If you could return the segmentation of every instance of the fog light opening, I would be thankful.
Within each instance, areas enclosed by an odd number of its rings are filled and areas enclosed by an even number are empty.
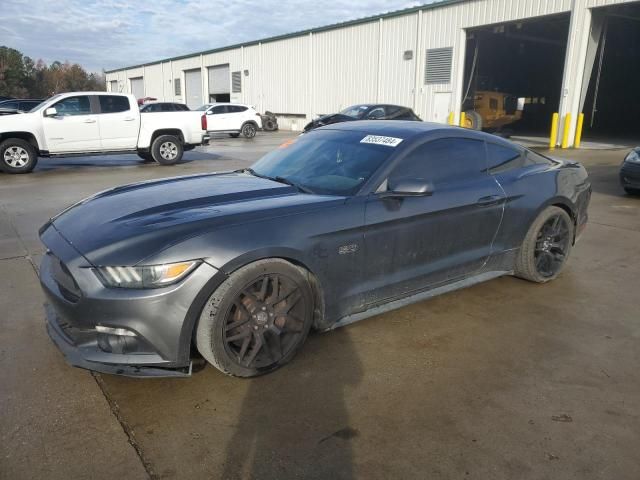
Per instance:
[[[95,328],[97,332],[103,333],[111,335],[122,336],[133,337],[137,336],[135,332],[124,328],[116,328],[108,327],[97,325]]]

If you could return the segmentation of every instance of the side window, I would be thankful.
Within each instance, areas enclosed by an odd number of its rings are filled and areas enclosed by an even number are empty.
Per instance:
[[[219,105],[221,106],[216,106],[212,108],[211,113],[212,115],[228,113],[228,109],[226,105]]]
[[[245,112],[247,109],[247,107],[236,105],[229,105],[228,108],[230,113],[238,113]]]
[[[524,166],[524,158],[520,150],[502,145],[487,143],[488,172],[492,174],[495,174],[507,171],[512,169],[519,168]]]
[[[432,182],[434,186],[443,185],[465,179],[481,176],[486,169],[486,155],[483,141],[464,138],[445,138],[434,140],[420,146],[401,161],[388,178],[391,185],[399,179],[414,179],[418,178]]]
[[[179,104],[175,104],[175,107],[176,111],[189,111],[189,108],[186,106],[188,105]]]
[[[99,101],[100,105],[101,113],[117,113],[126,111],[130,110],[130,106],[128,98],[124,96],[108,95],[99,95]]]
[[[555,163],[550,159],[536,152],[527,149],[526,154],[526,161],[527,165],[540,164],[547,165],[551,165]]]
[[[53,105],[57,111],[57,115],[62,116],[85,115],[91,114],[90,100],[88,96],[75,96],[73,97],[68,97],[60,101]]]
[[[2,104],[2,108],[13,109],[17,109],[19,105],[17,101],[12,101],[14,102],[7,102]]]

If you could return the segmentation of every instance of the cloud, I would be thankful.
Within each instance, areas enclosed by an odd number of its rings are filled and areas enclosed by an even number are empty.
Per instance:
[[[418,5],[426,2],[399,0],[370,0],[366,1],[336,0],[330,2],[282,0],[264,0],[259,2],[244,0],[228,1],[178,0],[131,1],[117,0],[56,0],[3,0],[2,16],[13,20],[2,24],[0,44],[17,49],[35,59],[41,58],[49,63],[55,60],[77,63],[92,71],[122,67],[258,39],[359,18]]]

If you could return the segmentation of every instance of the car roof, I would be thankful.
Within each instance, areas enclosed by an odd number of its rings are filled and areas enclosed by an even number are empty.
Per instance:
[[[521,147],[511,142],[500,137],[483,132],[439,123],[414,121],[394,120],[357,120],[332,124],[318,128],[317,130],[330,130],[355,131],[378,136],[394,136],[408,140],[429,133],[438,133],[455,132],[457,136],[487,141],[504,145]]]

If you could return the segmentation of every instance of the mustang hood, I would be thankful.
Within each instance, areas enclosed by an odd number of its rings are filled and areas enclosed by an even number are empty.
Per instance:
[[[337,199],[333,197],[301,194],[293,187],[247,174],[229,173],[179,177],[123,186],[99,193],[72,206],[51,220],[52,226],[80,253],[93,265],[129,265],[138,263],[153,254],[179,242],[226,225],[255,221],[287,214],[293,214],[315,208]],[[46,224],[42,232],[51,226]]]

